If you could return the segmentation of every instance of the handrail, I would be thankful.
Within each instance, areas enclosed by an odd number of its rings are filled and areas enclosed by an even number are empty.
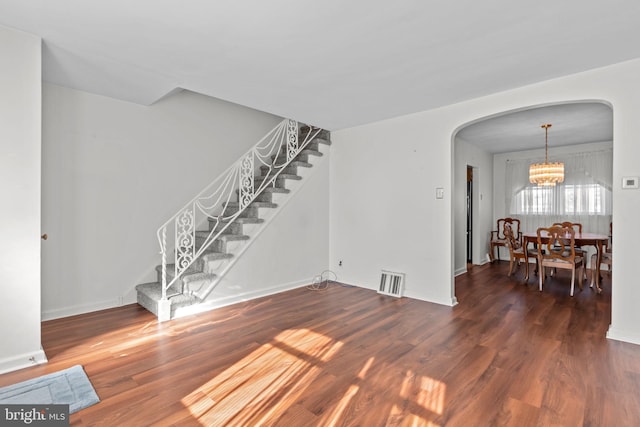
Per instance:
[[[299,143],[299,128],[297,120],[284,119],[233,164],[201,191],[158,229],[157,236],[162,257],[162,300],[167,300],[167,291],[187,270],[224,232],[256,198],[264,189],[273,184],[280,174],[307,145],[320,133],[321,129],[310,127],[303,141]],[[210,220],[215,220],[215,226],[210,227],[210,231],[200,248],[196,247],[196,229]],[[167,281],[167,256],[172,249],[174,253],[174,264],[173,279]],[[261,166],[267,166],[269,171],[264,174],[264,178],[256,188],[255,174]],[[167,230],[171,228],[173,232],[168,237]],[[286,157],[281,154],[284,146]]]

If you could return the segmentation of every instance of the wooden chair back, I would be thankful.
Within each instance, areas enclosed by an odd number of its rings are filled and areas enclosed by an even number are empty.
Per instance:
[[[521,243],[515,237],[513,233],[513,230],[510,224],[511,223],[505,223],[504,226],[504,234],[508,249],[509,248],[510,252],[512,252],[521,248]]]
[[[511,226],[513,234],[517,238],[515,239],[520,239],[521,234],[520,225],[520,220],[516,218],[507,217],[505,218],[501,218],[497,219],[496,238],[498,240],[505,240],[505,232],[504,234],[505,225],[509,224]]]
[[[575,231],[573,227],[569,226],[565,227],[561,226],[554,226],[547,228],[537,228],[538,257],[542,260],[549,259],[547,260],[562,261],[573,264],[576,258],[575,235]],[[546,243],[543,242],[546,239]],[[546,233],[546,238],[544,236]]]
[[[582,234],[582,224],[580,223],[574,223],[569,221],[565,221],[565,222],[558,223],[554,223],[553,226],[556,227],[569,227],[574,229],[576,233]]]

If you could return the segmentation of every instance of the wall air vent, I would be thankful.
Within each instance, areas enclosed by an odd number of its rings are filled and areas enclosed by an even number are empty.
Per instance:
[[[382,294],[397,297],[402,297],[404,289],[404,283],[405,273],[399,273],[382,270],[378,292],[380,294]]]

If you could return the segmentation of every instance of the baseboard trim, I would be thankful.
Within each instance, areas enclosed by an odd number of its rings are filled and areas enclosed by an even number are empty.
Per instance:
[[[110,300],[89,304],[79,305],[43,311],[41,315],[43,321],[67,317],[116,307],[122,305],[118,299]]]
[[[632,344],[640,345],[640,334],[635,331],[630,331],[620,330],[610,325],[610,326],[607,332],[606,337],[613,340],[620,341]]]
[[[216,299],[208,300],[196,305],[177,308],[172,318],[175,319],[195,314],[202,313],[241,302],[244,302],[263,297],[276,294],[306,286],[312,283],[313,278],[302,280],[245,293]]]
[[[41,350],[22,354],[0,360],[0,374],[2,374],[37,365],[47,363],[48,361],[46,355],[42,349]]]

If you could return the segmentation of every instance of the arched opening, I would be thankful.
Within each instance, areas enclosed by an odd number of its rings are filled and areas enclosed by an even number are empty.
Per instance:
[[[468,241],[472,242],[472,265],[481,265],[489,262],[489,235],[496,227],[496,219],[509,216],[521,217],[524,231],[534,231],[537,227],[567,216],[578,218],[590,232],[607,233],[611,217],[613,130],[613,110],[608,103],[596,100],[585,100],[525,107],[478,119],[460,126],[452,135],[454,159],[453,224],[454,247],[453,256],[454,275],[458,275],[467,271],[466,254]],[[549,198],[542,197],[545,190],[528,183],[528,165],[535,159],[544,158],[545,135],[540,126],[546,123],[553,123],[549,136],[549,158],[569,158],[573,162],[566,181],[558,187],[552,206]],[[467,169],[473,167],[473,186],[478,194],[472,201],[475,214],[471,237],[467,240],[467,188]],[[508,259],[507,248],[498,248],[500,259]]]

